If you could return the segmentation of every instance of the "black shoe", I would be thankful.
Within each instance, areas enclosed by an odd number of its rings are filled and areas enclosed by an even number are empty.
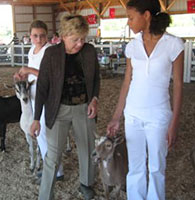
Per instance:
[[[36,172],[38,173],[36,174],[37,178],[41,178],[42,176],[42,170]]]
[[[93,189],[89,186],[86,186],[82,184],[80,184],[79,191],[80,192],[83,194],[85,200],[90,200],[94,198],[95,193]]]
[[[60,175],[62,176],[57,176],[56,179],[56,181],[63,181],[64,179],[64,175]]]
[[[37,180],[39,181],[37,181],[40,185],[41,180],[40,182],[42,175],[42,171],[38,171],[37,174],[36,174],[38,179]],[[56,181],[63,181],[64,179],[64,175],[60,175],[62,176],[57,176],[56,179]]]

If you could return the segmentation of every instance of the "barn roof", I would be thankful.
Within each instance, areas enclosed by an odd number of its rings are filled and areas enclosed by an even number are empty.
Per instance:
[[[58,11],[63,10],[67,11],[71,13],[82,10],[82,9],[91,8],[94,10],[97,15],[101,17],[102,13],[106,11],[110,6],[122,5],[123,8],[126,8],[126,4],[128,0],[0,0],[0,4],[22,5],[52,5],[54,6],[54,10]],[[181,4],[180,1],[182,0],[159,0],[161,7],[163,11],[171,13],[171,8],[177,3]],[[186,9],[184,9],[179,11],[179,13],[186,13]],[[186,0],[183,1],[184,4],[184,1],[188,1]]]

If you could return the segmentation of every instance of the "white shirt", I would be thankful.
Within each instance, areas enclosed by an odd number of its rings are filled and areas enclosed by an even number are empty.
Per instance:
[[[31,67],[35,69],[39,70],[42,59],[44,55],[45,51],[47,47],[51,46],[51,44],[47,43],[46,43],[37,54],[34,54],[35,46],[34,44],[29,51],[28,56],[28,67]],[[31,87],[31,100],[35,100],[36,88],[36,84],[37,76],[33,75],[34,74],[29,74],[28,79],[30,81],[35,80],[34,84]]]
[[[46,43],[40,50],[38,53],[34,54],[35,46],[34,44],[29,51],[28,56],[28,67],[31,67],[36,69],[39,70],[41,61],[43,57],[45,51],[47,47],[52,46],[48,43]],[[31,74],[28,76],[28,80],[30,81],[35,80],[37,80],[37,77],[35,75]]]
[[[170,80],[172,72],[172,64],[179,54],[184,50],[184,46],[183,41],[179,38],[169,34],[165,32],[157,43],[150,56],[147,55],[143,44],[142,33],[138,33],[135,38],[127,44],[125,51],[126,57],[131,60],[132,70],[132,79],[126,101],[126,107],[131,104],[131,107],[144,108],[149,108],[163,103],[169,101],[169,89]]]

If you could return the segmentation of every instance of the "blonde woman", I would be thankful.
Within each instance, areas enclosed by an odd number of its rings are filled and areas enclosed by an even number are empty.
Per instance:
[[[92,162],[90,155],[94,147],[94,143],[95,119],[97,112],[97,100],[99,93],[100,80],[99,77],[99,66],[95,49],[92,45],[85,43],[85,39],[88,33],[89,28],[87,23],[83,17],[79,15],[74,15],[72,16],[65,16],[61,19],[60,28],[60,33],[62,40],[60,44],[47,48],[40,67],[39,75],[37,85],[35,108],[35,116],[34,121],[31,127],[31,132],[32,136],[38,136],[40,131],[40,118],[44,105],[45,107],[45,112],[48,147],[48,152],[44,161],[42,180],[39,195],[39,200],[51,200],[54,198],[53,189],[54,187],[56,174],[69,130],[72,126],[74,136],[78,151],[79,164],[80,184],[79,188],[85,199],[92,199],[94,196],[94,191],[91,186],[94,184],[95,168]]]

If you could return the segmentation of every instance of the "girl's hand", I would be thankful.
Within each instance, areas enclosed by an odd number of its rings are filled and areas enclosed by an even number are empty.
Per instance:
[[[167,137],[168,143],[168,147],[169,149],[173,147],[173,146],[176,142],[177,138],[177,126],[172,123],[169,125]]]
[[[119,131],[119,127],[120,123],[119,120],[112,119],[108,124],[107,127],[107,135],[111,137],[112,137],[116,136],[118,129]]]

